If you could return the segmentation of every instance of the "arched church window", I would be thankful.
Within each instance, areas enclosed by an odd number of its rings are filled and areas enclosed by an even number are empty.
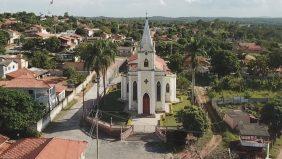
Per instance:
[[[133,101],[137,101],[137,83],[135,80],[133,83]]]
[[[159,81],[157,84],[157,101],[161,101],[161,85]]]
[[[145,59],[144,63],[144,67],[148,67],[149,66],[149,62],[148,59]]]
[[[127,82],[126,90],[128,94],[129,91],[129,84]]]
[[[170,86],[167,82],[166,87],[166,93],[169,93],[170,91]]]

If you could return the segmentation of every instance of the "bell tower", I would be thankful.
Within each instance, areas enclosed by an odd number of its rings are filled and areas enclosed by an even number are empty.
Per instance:
[[[140,45],[140,49],[138,53],[138,68],[141,70],[154,70],[155,54],[155,46],[151,36],[148,19],[147,14],[146,15],[145,26],[143,32],[141,43]]]

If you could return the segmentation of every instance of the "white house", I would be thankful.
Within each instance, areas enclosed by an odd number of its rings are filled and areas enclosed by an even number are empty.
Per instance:
[[[19,54],[15,55],[0,55],[0,61],[3,61],[8,60],[13,61],[17,63],[18,63],[18,67],[19,69],[24,68],[28,68],[29,63],[28,62],[23,56],[22,54]]]
[[[145,26],[141,43],[137,50],[137,54],[132,55],[128,60],[129,70],[127,74],[122,77],[121,88],[121,99],[128,101],[128,106],[129,110],[138,112],[138,114],[149,115],[155,114],[157,112],[169,112],[169,103],[177,101],[176,94],[176,75],[171,72],[167,65],[165,61],[156,55],[155,44],[154,44],[150,34],[150,30],[148,22],[148,19],[146,19]]]
[[[18,70],[18,63],[12,60],[4,60],[0,61],[0,76],[1,78],[5,78],[6,77],[5,75],[7,74],[15,71]]]
[[[35,78],[28,78],[25,76],[23,76],[21,77],[6,81],[0,81],[0,87],[2,87],[10,89],[21,90],[26,92],[37,101],[42,104],[45,105],[47,110],[51,109],[55,106],[57,102],[57,98],[56,94],[55,85],[49,84],[42,80],[39,80]]]
[[[19,40],[21,35],[19,32],[12,30],[8,30],[9,36],[10,34],[10,40],[9,38],[8,44],[14,44],[16,40]]]

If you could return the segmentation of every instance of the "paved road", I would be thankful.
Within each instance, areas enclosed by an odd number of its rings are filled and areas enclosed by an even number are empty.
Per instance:
[[[81,97],[77,96],[79,102],[75,105],[69,110],[62,111],[54,122],[51,123],[44,131],[43,137],[58,137],[68,139],[88,141],[88,147],[86,151],[86,159],[96,159],[96,139],[91,139],[88,135],[89,131],[87,128],[83,128],[79,126],[80,120],[82,113],[82,101]],[[122,142],[118,140],[109,138],[108,137],[100,136],[102,138],[99,142],[99,153],[100,159],[164,159],[166,155],[165,150],[160,149],[155,146],[151,146],[151,144],[143,142]],[[96,84],[86,93],[85,97],[86,105],[90,106],[93,101],[97,97],[96,92]],[[112,75],[116,67],[119,66],[122,61],[118,59],[115,64],[109,69],[108,74],[108,80]],[[109,80],[115,82],[116,82],[120,79]],[[101,86],[101,93],[103,89]]]

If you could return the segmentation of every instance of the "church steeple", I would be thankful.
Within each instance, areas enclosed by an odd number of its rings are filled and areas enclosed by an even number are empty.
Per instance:
[[[141,51],[154,51],[154,47],[153,42],[151,35],[150,30],[148,19],[147,13],[146,13],[145,28],[144,26],[143,34],[141,42]]]

